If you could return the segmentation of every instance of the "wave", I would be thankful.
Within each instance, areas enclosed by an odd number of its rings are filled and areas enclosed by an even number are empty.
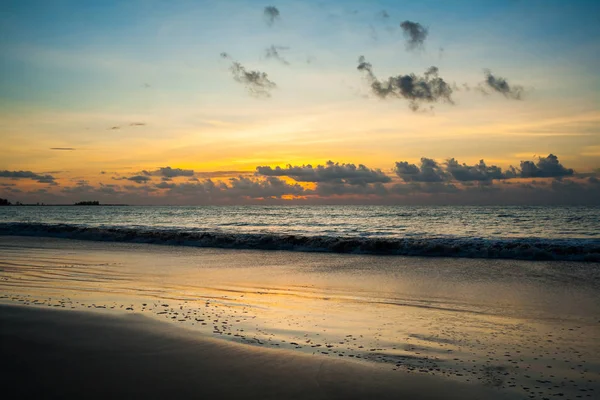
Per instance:
[[[22,223],[0,223],[0,235],[67,238],[85,240],[142,243],[220,248],[272,250],[389,255],[443,257],[494,258],[532,260],[560,260],[600,262],[600,239],[564,239],[512,238],[494,239],[472,238],[417,238],[413,237],[395,238],[292,235],[264,233],[228,233],[215,231],[211,232],[165,228],[96,227],[62,224]]]

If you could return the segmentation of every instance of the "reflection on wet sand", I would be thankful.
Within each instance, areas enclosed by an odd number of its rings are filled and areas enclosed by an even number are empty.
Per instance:
[[[56,239],[1,239],[0,273],[1,301],[29,306],[143,314],[181,326],[199,333],[254,346],[288,349],[321,357],[348,358],[414,374],[440,375],[464,382],[478,383],[533,398],[564,396],[571,398],[593,398],[600,390],[600,355],[598,350],[600,313],[597,307],[600,291],[593,279],[579,282],[574,274],[597,274],[594,266],[564,265],[565,271],[555,264],[500,261],[410,259],[394,257],[345,256],[326,254],[298,254],[185,248],[181,249],[146,245],[87,243]]]

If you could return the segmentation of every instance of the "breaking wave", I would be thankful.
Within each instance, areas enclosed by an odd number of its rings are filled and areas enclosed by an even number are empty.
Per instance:
[[[291,235],[263,233],[228,233],[215,231],[209,232],[197,230],[168,228],[91,227],[86,226],[61,224],[23,223],[0,223],[0,235],[49,237],[85,240],[142,243],[219,248],[321,252],[386,255],[441,257],[494,258],[529,260],[560,260],[600,262],[600,239],[572,239],[504,238],[494,239],[472,238],[416,238],[412,237],[394,238]]]

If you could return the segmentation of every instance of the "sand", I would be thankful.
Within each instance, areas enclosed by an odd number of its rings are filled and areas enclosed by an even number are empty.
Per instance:
[[[6,383],[25,390],[68,389],[66,377],[87,373],[74,381],[93,382],[94,390],[139,390],[140,382],[165,385],[150,391],[151,395],[166,390],[207,390],[211,397],[220,398],[218,392],[237,388],[250,397],[317,397],[336,393],[340,398],[402,395],[411,392],[406,398],[448,398],[448,393],[463,393],[457,398],[482,398],[480,394],[502,398],[594,398],[600,391],[600,268],[597,264],[392,257],[230,250],[33,238],[0,237],[0,303],[5,305],[2,318],[3,350],[15,359],[4,364],[15,376],[7,374]],[[36,384],[18,386],[32,376],[14,367],[42,371]]]
[[[20,398],[210,398],[281,399],[363,399],[367,398],[390,399],[465,399],[504,398],[500,393],[486,388],[453,382],[446,379],[395,373],[362,363],[315,358],[290,351],[261,349],[214,340],[138,315],[113,316],[90,312],[54,310],[7,306],[0,306],[0,338],[3,369],[0,381],[4,393],[11,393]]]

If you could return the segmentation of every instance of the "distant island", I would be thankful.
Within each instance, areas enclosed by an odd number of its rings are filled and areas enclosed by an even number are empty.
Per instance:
[[[8,199],[0,198],[0,206],[128,206],[128,204],[102,204],[98,201],[83,201],[77,202],[73,204],[47,204],[43,203],[27,204],[22,203],[18,201],[13,204]]]
[[[76,206],[98,206],[100,205],[99,201],[82,201],[74,204]]]

